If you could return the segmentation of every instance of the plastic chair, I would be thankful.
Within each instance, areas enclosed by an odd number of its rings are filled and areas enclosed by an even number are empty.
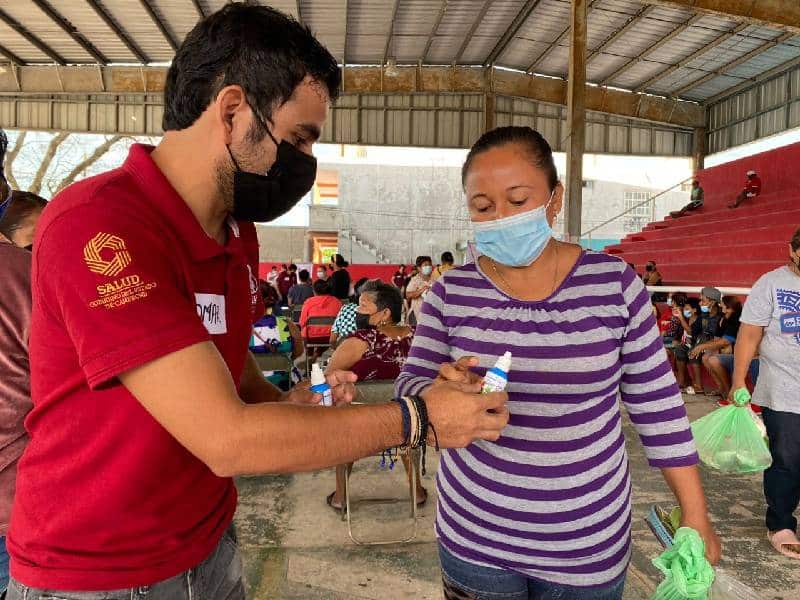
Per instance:
[[[412,530],[408,536],[400,539],[380,540],[367,540],[357,537],[353,531],[353,507],[355,503],[351,499],[349,480],[350,475],[349,468],[345,472],[345,501],[344,505],[345,509],[341,519],[347,521],[348,535],[356,545],[384,545],[410,542],[416,538],[418,531],[418,513],[416,491],[416,476],[421,454],[419,450],[412,450],[409,470],[410,486],[410,516],[412,520]],[[352,404],[382,404],[394,397],[394,381],[386,381],[364,382],[356,384],[357,400]],[[358,500],[358,503],[389,504],[398,504],[406,502],[406,498],[368,498]]]
[[[330,346],[329,338],[304,338],[304,343],[306,358],[306,373],[311,373],[311,350],[321,349],[322,351],[327,350]],[[335,317],[309,317],[306,323],[306,327],[323,326],[331,327],[335,321]]]

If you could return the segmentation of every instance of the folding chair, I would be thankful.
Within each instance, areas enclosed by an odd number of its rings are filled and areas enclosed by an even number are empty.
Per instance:
[[[311,370],[311,354],[310,350],[321,349],[324,351],[330,347],[329,337],[327,338],[304,338],[304,342],[306,358],[306,374],[310,374]],[[331,327],[335,321],[335,317],[309,317],[306,323],[306,327],[323,326]]]
[[[292,321],[296,324],[299,324],[302,311],[302,305],[297,305],[293,307],[291,317]]]
[[[410,484],[410,499],[411,505],[410,516],[412,520],[412,530],[408,536],[400,539],[380,540],[367,540],[357,537],[353,531],[353,508],[355,503],[351,499],[349,482],[350,472],[346,468],[345,475],[345,509],[341,519],[347,521],[348,535],[356,545],[384,545],[409,542],[416,538],[418,531],[418,515],[416,489],[416,476],[420,461],[421,452],[417,449],[410,452],[410,468],[408,473]],[[388,381],[364,382],[356,384],[357,400],[352,404],[377,404],[384,403],[394,397],[394,380]],[[405,502],[405,498],[365,498],[357,501],[357,503],[388,504],[397,504]]]

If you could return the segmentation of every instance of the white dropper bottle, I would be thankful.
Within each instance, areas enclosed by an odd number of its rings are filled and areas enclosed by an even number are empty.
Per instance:
[[[512,353],[507,351],[497,361],[494,367],[487,371],[484,381],[482,391],[483,394],[502,391],[506,388],[508,381],[508,374],[511,367]]]
[[[325,376],[321,368],[319,363],[314,363],[312,366],[310,391],[317,394],[321,394],[322,398],[321,405],[328,407],[333,406],[332,390],[325,380]]]

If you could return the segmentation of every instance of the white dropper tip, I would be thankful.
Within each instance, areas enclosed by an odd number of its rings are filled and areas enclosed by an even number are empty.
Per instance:
[[[324,374],[319,363],[315,363],[312,365],[311,380],[311,385],[314,386],[326,383]]]

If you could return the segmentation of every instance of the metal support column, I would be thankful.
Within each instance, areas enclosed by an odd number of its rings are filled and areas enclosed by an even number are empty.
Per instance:
[[[566,192],[565,221],[567,240],[576,243],[580,240],[582,214],[582,167],[585,144],[586,110],[585,105],[586,81],[587,13],[587,0],[571,0],[571,20],[567,101]]]
[[[707,130],[704,128],[695,128],[693,132],[692,159],[692,169],[693,173],[696,173],[704,168],[704,160],[707,153]]]
[[[484,126],[483,133],[487,132],[495,128],[496,118],[496,98],[494,94],[484,94]]]

